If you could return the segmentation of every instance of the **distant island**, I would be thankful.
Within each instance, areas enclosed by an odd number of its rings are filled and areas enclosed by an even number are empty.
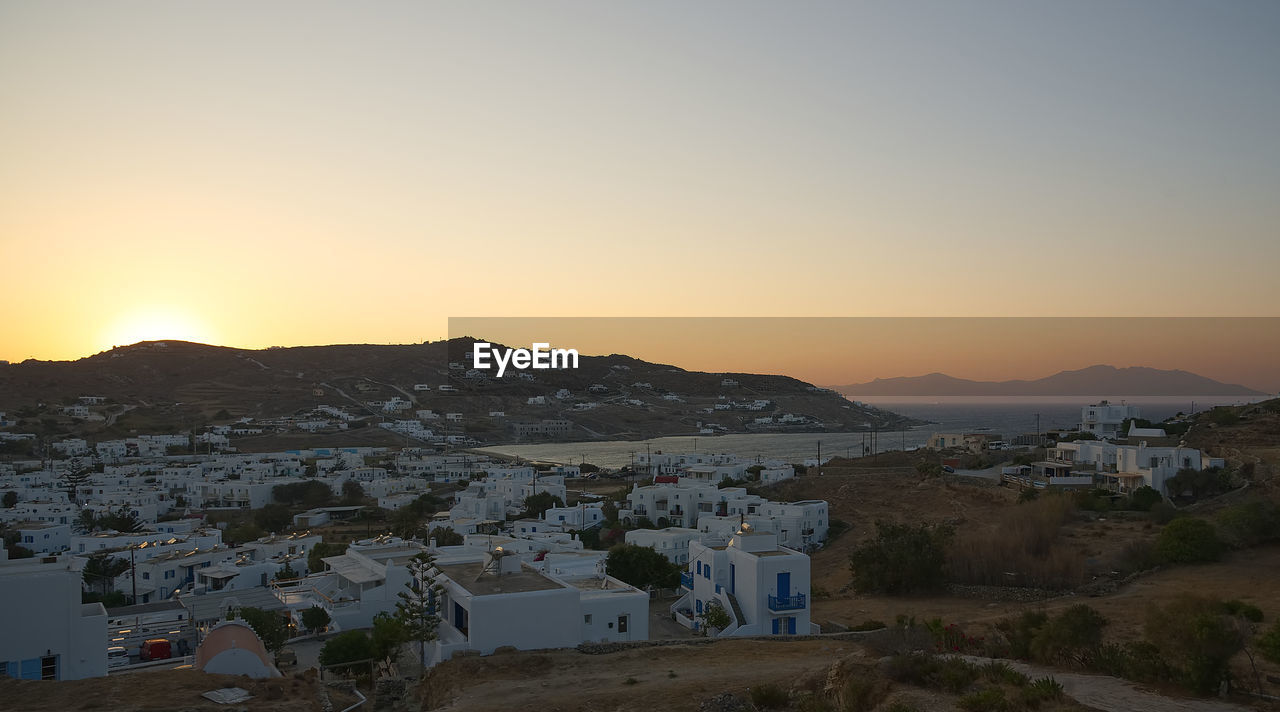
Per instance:
[[[1119,368],[1108,365],[1095,365],[1083,369],[1063,371],[1037,380],[979,381],[957,378],[941,373],[933,373],[921,376],[878,379],[866,383],[832,386],[834,390],[847,396],[1097,396],[1106,395],[1151,396],[1267,395],[1262,392],[1237,384],[1228,384],[1182,370],[1164,370],[1146,367]]]

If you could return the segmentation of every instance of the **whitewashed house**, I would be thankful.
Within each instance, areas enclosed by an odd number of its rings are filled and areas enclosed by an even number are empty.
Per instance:
[[[437,564],[434,581],[441,586],[439,636],[426,651],[425,664],[434,665],[463,650],[488,654],[505,645],[523,650],[572,647],[584,642],[648,640],[648,593],[601,573],[575,577],[551,575],[538,570],[500,548],[475,561]]]
[[[10,560],[7,551],[0,549],[0,653],[0,676],[32,680],[73,680],[107,675],[107,615],[102,603],[81,604],[82,576],[85,559],[69,555],[39,557]]]
[[[670,608],[677,621],[693,629],[701,629],[708,605],[719,605],[730,617],[730,624],[718,632],[719,636],[775,635],[809,634],[817,631],[810,621],[810,563],[808,555],[779,545],[774,534],[754,532],[749,526],[744,526],[723,546],[709,546],[691,541],[689,570],[682,576],[682,588],[687,592]]]

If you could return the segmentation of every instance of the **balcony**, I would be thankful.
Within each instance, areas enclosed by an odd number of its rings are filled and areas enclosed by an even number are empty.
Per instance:
[[[771,595],[768,596],[768,606],[771,611],[785,611],[803,609],[806,607],[806,600],[807,596],[804,594],[795,594],[790,596],[782,597]]]
[[[692,590],[693,586],[693,573],[686,571],[681,573],[680,580],[681,586],[686,589]]]

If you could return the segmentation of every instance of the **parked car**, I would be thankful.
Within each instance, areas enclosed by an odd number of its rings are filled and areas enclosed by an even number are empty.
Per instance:
[[[119,646],[113,646],[108,648],[107,653],[107,666],[109,669],[127,666],[130,664],[130,658],[126,648]]]

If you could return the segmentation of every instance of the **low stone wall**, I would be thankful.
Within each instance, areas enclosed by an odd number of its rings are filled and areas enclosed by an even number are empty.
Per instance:
[[[744,636],[683,638],[624,642],[592,643],[582,643],[575,649],[585,654],[609,654],[634,649],[683,645],[706,645],[724,641],[741,640],[788,642],[812,640],[862,640],[869,634],[878,631],[849,631],[836,633],[799,635],[757,636]]]

